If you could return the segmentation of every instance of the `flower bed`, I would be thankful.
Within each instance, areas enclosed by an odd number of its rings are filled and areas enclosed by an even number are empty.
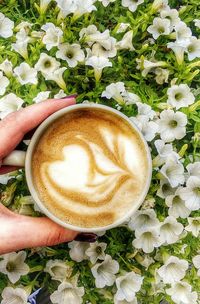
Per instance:
[[[123,0],[82,0],[56,1],[44,0],[39,1],[9,0],[0,2],[0,119],[13,111],[48,98],[60,98],[78,92],[77,101],[86,103],[93,102],[105,104],[121,111],[133,120],[144,135],[151,150],[153,162],[153,174],[150,190],[142,206],[130,220],[120,227],[101,233],[97,242],[93,244],[77,242],[50,247],[32,249],[2,256],[0,262],[0,289],[2,304],[19,303],[27,303],[28,294],[44,286],[50,291],[52,303],[131,304],[181,303],[188,304],[198,303],[198,292],[200,288],[200,243],[199,239],[200,225],[200,90],[198,86],[200,82],[199,72],[200,60],[200,13],[198,9],[198,0],[171,0],[139,1]],[[33,216],[40,216],[28,191],[23,170],[0,178],[1,203],[18,213]]]

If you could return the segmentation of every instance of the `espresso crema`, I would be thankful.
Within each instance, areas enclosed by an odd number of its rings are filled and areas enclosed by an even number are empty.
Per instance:
[[[143,143],[139,136],[131,127],[127,121],[108,111],[100,109],[78,109],[66,114],[53,122],[43,133],[38,142],[33,153],[32,164],[32,173],[34,184],[40,199],[49,211],[64,222],[80,227],[92,228],[97,227],[106,226],[113,223],[124,216],[140,198],[146,183],[148,171],[148,165],[147,154]]]

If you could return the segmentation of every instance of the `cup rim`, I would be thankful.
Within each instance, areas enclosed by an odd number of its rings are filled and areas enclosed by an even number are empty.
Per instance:
[[[29,144],[26,155],[25,162],[25,173],[28,186],[30,192],[34,200],[40,209],[45,215],[58,224],[68,229],[81,232],[97,232],[110,229],[119,226],[129,219],[139,208],[142,204],[148,192],[150,186],[152,173],[152,160],[150,150],[146,141],[143,135],[134,122],[129,119],[126,115],[111,107],[105,105],[92,103],[86,104],[77,104],[69,106],[58,111],[54,113],[42,122],[35,132]],[[139,199],[127,213],[123,217],[108,225],[99,227],[86,227],[76,226],[65,222],[57,217],[47,209],[40,199],[36,189],[35,188],[32,177],[32,155],[36,144],[45,129],[55,120],[63,115],[75,110],[81,109],[85,109],[89,108],[89,109],[93,108],[105,110],[115,114],[122,118],[126,120],[129,124],[140,137],[144,145],[148,164],[147,174],[147,178],[145,186],[141,194]]]

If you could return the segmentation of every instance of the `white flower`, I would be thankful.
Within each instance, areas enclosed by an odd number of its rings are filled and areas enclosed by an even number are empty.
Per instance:
[[[118,300],[114,297],[114,304],[137,304],[138,302],[137,303],[137,298],[135,298],[130,302],[129,302],[125,300],[120,301]]]
[[[27,35],[27,31],[23,28],[21,28],[19,32],[16,35],[16,42],[12,44],[12,49],[13,49],[18,53],[25,59],[29,58],[28,57],[28,51],[27,49],[28,43],[32,42],[33,38],[32,38]]]
[[[166,162],[161,169],[160,172],[168,181],[172,187],[177,187],[178,185],[183,184],[185,180],[184,175],[184,168],[182,164],[176,159],[172,158],[168,158],[166,161]]]
[[[166,19],[161,19],[163,18],[156,17],[153,21],[153,25],[150,25],[147,29],[148,32],[152,34],[153,38],[156,39],[160,36],[162,35],[166,35],[170,34],[171,30],[170,25],[170,20]]]
[[[47,23],[40,28],[46,32],[47,33],[43,36],[42,40],[45,45],[46,45],[46,49],[49,50],[53,47],[57,46],[58,47],[62,40],[63,32],[59,27],[57,27],[52,23]]]
[[[33,24],[29,22],[25,21],[23,21],[19,23],[15,28],[16,31],[21,31],[19,30],[24,29],[28,34],[29,32],[29,31],[31,28]]]
[[[188,178],[186,185],[186,187],[182,188],[180,193],[180,197],[185,201],[185,204],[188,209],[192,211],[200,209],[200,177],[192,176]]]
[[[194,95],[193,94],[187,84],[182,84],[178,85],[172,85],[169,89],[168,87],[167,94],[168,96],[167,103],[173,107],[177,108],[175,109],[179,109],[182,107],[186,107],[194,103],[195,99]]]
[[[136,11],[138,6],[143,3],[144,3],[144,0],[133,0],[135,1],[129,0],[122,0],[122,6],[127,7],[128,7],[129,10],[133,12],[134,12]]]
[[[90,49],[86,48],[88,54],[87,58],[88,57],[92,56],[92,55],[99,56],[107,58],[112,58],[116,56],[117,52],[116,43],[116,39],[112,37],[109,37],[106,42],[107,42],[108,46],[109,47],[105,48],[99,43],[98,42],[93,44],[92,47],[92,52]],[[90,53],[91,51],[91,54]]]
[[[65,1],[61,0],[56,0],[57,6],[58,6],[60,10],[60,11],[59,15],[60,13],[59,20],[61,16],[61,18],[64,18],[71,13],[75,11],[76,7],[76,1],[72,0]]]
[[[7,38],[11,37],[13,35],[13,31],[14,23],[13,21],[6,17],[5,16],[4,14],[0,12],[0,37]]]
[[[133,272],[129,272],[124,275],[117,278],[116,280],[117,292],[115,295],[115,299],[121,301],[125,300],[128,302],[129,302],[133,301],[135,297],[135,293],[139,291],[141,287],[143,280],[143,278],[139,275]]]
[[[12,62],[7,59],[3,61],[0,65],[0,70],[4,72],[4,73],[8,78],[12,76],[13,75],[12,68],[13,67]]]
[[[69,243],[68,246],[70,249],[69,254],[72,260],[77,261],[75,262],[80,262],[88,258],[85,253],[88,248],[89,248],[89,244],[87,242],[85,243],[83,242],[73,241]]]
[[[118,82],[116,83],[112,83],[106,87],[106,90],[102,92],[101,97],[107,97],[105,98],[110,99],[112,98],[118,102],[120,104],[124,104],[123,94],[126,92],[125,87],[123,82]]]
[[[11,93],[4,96],[0,99],[0,117],[1,119],[5,117],[7,115],[12,112],[17,111],[23,106],[21,105],[25,102],[20,98],[15,95],[16,94]]]
[[[157,271],[159,275],[162,279],[165,284],[170,283],[168,284],[172,284],[179,281],[184,278],[186,271],[188,268],[188,263],[186,260],[182,260],[174,256],[170,256],[167,260],[164,265],[160,267]]]
[[[126,105],[135,104],[140,103],[141,100],[139,96],[136,94],[129,92],[125,91],[127,92],[123,93],[123,97]]]
[[[172,283],[172,287],[166,290],[166,293],[171,296],[171,299],[177,304],[197,304],[197,299],[198,297],[197,292],[192,292],[192,287],[187,282],[181,281],[182,282],[177,282],[173,284]]]
[[[191,61],[196,58],[199,58],[200,56],[200,39],[198,39],[194,36],[193,35],[190,39],[190,41],[188,45],[187,44],[186,53],[187,51],[189,61]]]
[[[172,27],[176,26],[180,21],[179,14],[177,10],[175,9],[166,8],[166,9],[161,10],[160,14],[161,18],[166,18],[170,20],[171,26]]]
[[[52,0],[40,0],[40,13],[43,14],[46,12],[48,6],[51,1]]]
[[[104,252],[106,248],[107,244],[105,243],[100,243],[96,242],[89,245],[91,246],[85,251],[85,253],[89,258],[92,264],[94,264],[98,261],[96,260],[104,260],[105,258],[105,252]]]
[[[62,90],[58,90],[60,91],[56,94],[54,96],[55,99],[60,99],[66,96],[67,96],[64,92],[64,90],[60,89]]]
[[[102,57],[95,56],[91,56],[93,57],[90,57],[86,60],[85,65],[88,65],[93,67],[94,69],[94,73],[96,81],[99,81],[101,77],[103,68],[107,67],[111,67],[112,65],[112,63],[108,60],[110,59],[100,56]]]
[[[180,21],[177,25],[176,23],[175,29],[176,35],[176,39],[177,41],[181,41],[188,40],[192,35],[191,29],[188,27],[187,26],[184,22]]]
[[[167,158],[173,158],[177,160],[180,158],[179,154],[176,153],[173,149],[173,148],[172,144],[167,144],[162,140],[156,140],[154,143],[155,146],[157,150],[158,154],[156,157],[155,159],[154,157],[153,164],[155,166],[160,166],[165,163]]]
[[[103,6],[106,7],[111,3],[117,1],[115,0],[100,0],[98,1],[102,2]]]
[[[130,24],[128,23],[121,23],[119,24],[118,24],[116,33],[120,33],[125,32],[128,27],[130,27]]]
[[[145,77],[146,77],[146,75],[154,69],[158,67],[161,67],[166,66],[166,62],[162,61],[156,61],[156,62],[144,59],[145,58],[139,59],[137,57],[136,61],[138,65],[137,64],[136,68],[141,70],[142,72],[142,76]]]
[[[21,276],[28,274],[29,270],[29,266],[25,263],[24,262],[26,258],[26,253],[25,251],[21,251],[17,253],[15,252],[2,255],[3,259],[4,260],[0,261],[0,272],[7,275],[9,280],[13,283],[15,283],[19,280]]]
[[[116,47],[118,50],[127,49],[131,51],[135,49],[133,46],[132,42],[133,36],[133,30],[128,31],[123,37],[122,40],[116,43]]]
[[[81,16],[86,13],[89,13],[93,11],[96,11],[97,9],[93,4],[97,1],[95,0],[76,0],[75,3],[76,3],[76,7],[74,11],[74,15],[76,19],[77,18]]]
[[[27,63],[23,62],[19,65],[20,66],[15,67],[14,72],[17,77],[18,81],[23,85],[29,83],[33,84],[37,84],[38,81],[37,76],[37,70],[33,68],[30,67]]]
[[[95,279],[95,284],[97,288],[103,288],[106,286],[111,286],[114,284],[115,280],[115,275],[119,270],[119,265],[117,261],[111,259],[113,258],[109,255],[106,255],[105,259],[102,263],[98,263],[94,265],[91,269],[93,275]]]
[[[135,236],[137,237],[133,240],[132,245],[136,248],[140,249],[140,248],[146,253],[151,253],[153,250],[161,245],[161,242],[159,238],[159,227],[157,226],[153,227],[149,227],[145,229],[140,229],[135,231]]]
[[[2,293],[2,299],[1,304],[28,304],[28,295],[24,289],[22,288],[5,287]]]
[[[180,236],[183,231],[183,226],[182,224],[177,222],[177,220],[173,217],[169,216],[165,218],[164,222],[161,223],[160,230],[160,238],[162,242],[163,243],[172,244],[177,242]]]
[[[53,293],[50,297],[52,303],[59,304],[63,303],[76,304],[81,304],[82,302],[82,297],[84,294],[84,287],[80,287],[76,286],[70,282],[64,282],[59,285],[57,290],[53,292]]]
[[[94,45],[92,44],[98,42],[99,44],[107,50],[110,50],[112,47],[113,42],[111,39],[109,30],[107,29],[102,33],[98,31],[96,26],[94,25],[90,25],[86,28],[81,29],[80,33],[79,34],[81,40],[82,38],[87,42],[89,46],[90,46]]]
[[[145,254],[141,256],[140,255],[136,255],[136,257],[135,258],[138,263],[145,267],[146,271],[149,267],[149,266],[155,262],[153,258],[146,254]]]
[[[63,282],[65,279],[70,277],[72,273],[73,270],[71,266],[67,265],[64,261],[56,259],[57,260],[48,260],[48,261],[45,268],[44,267],[44,271],[50,274],[52,279],[53,280],[57,280],[61,282]]]
[[[155,78],[157,83],[159,84],[163,84],[168,82],[169,72],[169,70],[168,69],[156,68],[155,71],[156,76]]]
[[[158,121],[160,136],[165,142],[171,142],[175,139],[181,139],[186,135],[186,131],[187,117],[184,113],[180,112],[176,112],[176,113],[172,110],[163,110],[160,114],[160,120]]]
[[[192,217],[194,218],[189,217],[188,220],[189,225],[185,227],[185,231],[186,230],[190,232],[196,237],[198,237],[198,236],[200,232],[200,217]]]
[[[149,118],[147,119],[153,119],[156,115],[155,111],[152,110],[151,106],[148,105],[139,101],[138,99],[136,103],[138,109],[138,113],[137,118],[139,114],[139,116],[143,115],[147,117]]]
[[[196,268],[198,269],[197,275],[200,276],[200,255],[196,255],[195,258],[194,256],[192,260],[195,267]]]
[[[189,176],[194,176],[199,177],[200,173],[200,162],[193,162],[195,163],[190,163],[189,166],[188,164],[186,168],[189,174]]]
[[[41,91],[43,92],[39,92],[36,97],[33,98],[33,100],[35,103],[39,103],[40,102],[48,99],[51,92],[52,91]]]
[[[3,95],[6,91],[7,86],[9,85],[9,81],[7,77],[3,76],[3,74],[0,70],[0,95]]]
[[[60,88],[64,90],[66,90],[66,84],[63,78],[63,74],[66,69],[68,68],[65,67],[61,67],[63,68],[59,68],[55,70],[51,73],[46,73],[42,75],[45,77],[45,80],[50,80],[55,81]]]
[[[167,196],[172,195],[175,193],[176,189],[176,188],[171,187],[171,186],[168,181],[169,180],[163,179],[165,180],[161,180],[160,183],[160,187],[157,192],[157,195],[162,198],[166,198]]]
[[[172,42],[167,43],[167,47],[173,50],[175,54],[177,62],[179,65],[182,64],[182,63],[184,59],[184,52],[186,52],[187,48],[187,47],[189,44],[189,39],[184,39],[186,40],[183,40]]]
[[[56,59],[50,56],[45,53],[41,53],[38,61],[35,65],[35,67],[37,71],[41,71],[43,75],[50,74],[54,72],[54,71],[60,67],[60,62],[56,61]]]
[[[150,227],[155,226],[159,226],[159,221],[157,218],[155,211],[152,209],[147,209],[145,210],[137,210],[134,214],[130,219],[128,226],[131,230],[136,230],[147,229]]]
[[[149,121],[148,117],[147,117],[144,115],[143,115],[136,117],[130,117],[129,119],[133,121],[138,128],[142,133],[147,141],[152,141],[156,135],[157,131],[158,131],[158,127],[157,123],[153,121]]]
[[[200,19],[194,19],[193,22],[194,22],[196,27],[199,28],[200,28]]]
[[[59,49],[56,53],[56,57],[67,61],[69,67],[73,67],[77,66],[78,62],[79,62],[83,61],[85,57],[84,53],[81,49],[80,45],[78,44],[74,44],[70,45],[69,43],[64,43],[58,46],[58,48]]]
[[[152,6],[153,11],[158,12],[156,11],[160,11],[167,8],[168,6],[168,0],[154,0]]]
[[[191,212],[185,205],[185,201],[181,199],[180,194],[180,192],[182,188],[178,188],[174,194],[166,197],[165,202],[166,204],[169,208],[168,212],[170,216],[172,216],[176,218],[180,217],[183,218],[187,218]]]

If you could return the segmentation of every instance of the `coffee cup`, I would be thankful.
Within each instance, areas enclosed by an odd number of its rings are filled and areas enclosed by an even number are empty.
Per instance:
[[[25,166],[26,179],[30,193],[41,211],[52,220],[64,227],[72,230],[86,232],[96,232],[113,228],[122,224],[133,215],[136,210],[140,207],[146,196],[150,185],[152,172],[152,164],[151,155],[146,140],[135,124],[126,116],[120,112],[110,107],[103,105],[90,103],[74,105],[60,110],[48,117],[36,130],[29,144],[27,152],[18,151],[14,151],[3,160],[3,164],[10,165]],[[56,137],[55,132],[55,123],[60,121],[66,118],[66,129],[69,122],[72,132],[74,127],[78,128],[78,119],[82,119],[82,129],[79,134],[73,133],[72,142],[65,143],[68,139],[67,134],[64,130],[65,124],[57,126],[58,131],[63,133],[65,144],[63,144],[63,150],[60,150],[60,142],[58,142],[58,148],[55,147]],[[85,144],[89,144],[93,154],[97,159],[95,161],[95,170],[99,172],[94,173],[94,167],[92,170],[92,176],[88,168],[91,168],[91,152],[86,153],[88,148],[83,149]],[[41,139],[47,132],[49,130],[49,138],[43,140],[42,147],[45,153],[45,162],[40,164],[40,155],[41,147],[37,148],[42,140]],[[81,192],[85,172],[90,175],[90,181],[84,189],[84,196]],[[94,135],[94,129],[99,127],[101,131],[105,133],[105,140],[106,144],[102,142],[102,138]],[[51,160],[51,151],[60,152],[59,160]],[[84,131],[85,126],[90,120],[93,123],[91,131]],[[77,187],[80,193],[74,190],[76,186],[76,176],[73,176],[75,168],[78,172],[81,166],[80,174],[77,172]],[[69,176],[63,177],[65,168],[71,171]],[[62,186],[68,178],[68,187]],[[68,197],[68,204],[65,203],[64,197]],[[132,167],[128,168],[129,164],[125,159],[129,160]],[[73,119],[77,119],[77,124],[72,123]],[[112,143],[117,145],[117,149],[112,147]],[[135,151],[131,157],[131,148]],[[143,160],[145,164],[144,170],[142,168]],[[123,164],[119,164],[120,157]],[[77,197],[81,195],[80,202]],[[140,163],[137,164],[137,156]],[[52,201],[48,200],[51,195]],[[126,133],[131,135],[126,137]],[[72,158],[76,156],[76,161]],[[97,122],[95,127],[95,123],[94,118]],[[119,137],[116,141],[115,136]],[[94,114],[95,118],[90,115]],[[106,125],[108,128],[106,132]]]

